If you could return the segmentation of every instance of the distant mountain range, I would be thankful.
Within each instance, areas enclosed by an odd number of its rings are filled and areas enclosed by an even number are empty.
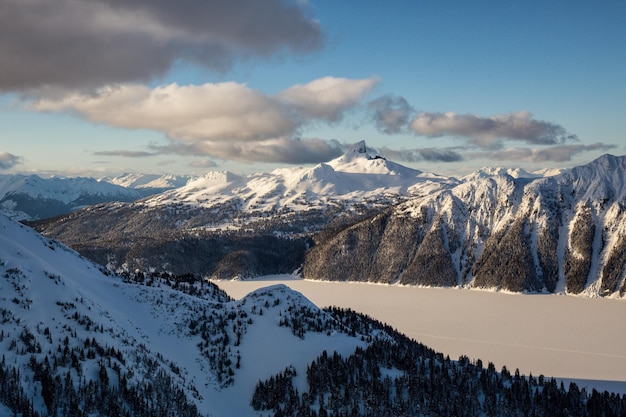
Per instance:
[[[321,310],[301,295],[282,285],[260,289],[237,301],[209,282],[189,274],[183,276],[139,272],[117,275],[79,256],[76,252],[0,214],[0,416],[88,415],[93,416],[220,416],[427,415],[490,415],[524,415],[551,416],[565,407],[573,415],[618,415],[626,398],[594,391],[590,394],[573,384],[566,389],[547,377],[528,377],[463,357],[456,362],[367,317],[340,308]]]
[[[141,194],[134,190],[91,178],[78,177],[72,178],[63,178],[59,177],[43,178],[36,175],[21,175],[0,175],[0,213],[17,220],[27,220],[42,219],[68,213],[90,205],[114,201],[133,201],[141,198]]]
[[[228,278],[292,272],[301,267],[305,278],[329,280],[353,280],[418,285],[457,286],[518,291],[573,293],[594,296],[623,295],[625,286],[626,236],[624,183],[626,158],[607,155],[578,168],[530,173],[520,169],[484,168],[458,180],[412,169],[369,153],[364,142],[359,142],[337,159],[311,167],[277,169],[272,172],[241,176],[228,172],[211,172],[199,178],[169,178],[172,187],[176,181],[186,184],[136,201],[101,204],[55,219],[32,223],[39,231],[64,242],[102,264],[118,270],[156,270]],[[129,177],[122,184],[150,184],[147,178],[136,181]]]

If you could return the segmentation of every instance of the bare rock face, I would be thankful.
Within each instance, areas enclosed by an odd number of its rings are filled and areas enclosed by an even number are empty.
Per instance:
[[[626,158],[606,155],[589,164],[566,171],[556,176],[541,178],[514,178],[507,174],[478,177],[452,188],[410,200],[388,211],[317,240],[316,245],[306,253],[303,275],[308,279],[347,280],[439,286],[466,286],[514,291],[585,293],[604,296],[625,292],[626,262]]]

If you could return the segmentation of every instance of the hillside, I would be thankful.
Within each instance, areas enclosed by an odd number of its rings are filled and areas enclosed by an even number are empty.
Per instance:
[[[626,189],[623,182],[626,177],[626,157],[606,155],[586,165],[567,170],[555,176],[538,178],[515,178],[507,174],[479,175],[455,187],[412,199],[367,220],[342,229],[338,233],[319,235],[316,246],[307,252],[303,273],[307,279],[348,280],[439,286],[463,286],[514,291],[543,291],[600,296],[623,295],[626,258]]]
[[[216,286],[190,276],[128,274],[114,277],[64,246],[39,235],[25,227],[0,216],[0,351],[0,415],[180,416],[246,416],[263,415],[288,416],[353,415],[525,415],[595,415],[602,410],[618,414],[626,409],[626,397],[581,390],[574,384],[559,387],[554,379],[528,377],[462,358],[455,362],[367,317],[340,308],[321,310],[301,295],[282,285],[262,288],[237,301],[231,299]]]

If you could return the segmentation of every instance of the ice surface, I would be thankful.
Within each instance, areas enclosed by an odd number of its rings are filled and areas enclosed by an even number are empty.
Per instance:
[[[281,282],[302,293],[320,307],[334,305],[357,310],[389,324],[411,337],[455,359],[464,354],[473,359],[481,359],[485,365],[492,361],[499,370],[504,364],[511,371],[517,368],[524,374],[552,376],[568,381],[573,380],[585,387],[626,393],[626,334],[623,330],[623,318],[626,307],[626,300],[590,298],[549,294],[517,294],[461,289],[449,289],[332,282],[308,281],[292,276],[271,276],[249,281],[220,281],[216,283],[236,299],[257,288]]]

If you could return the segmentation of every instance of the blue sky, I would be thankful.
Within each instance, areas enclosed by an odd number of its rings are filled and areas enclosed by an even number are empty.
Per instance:
[[[364,139],[374,151],[406,165],[438,173],[460,175],[483,165],[535,168],[581,165],[605,153],[626,154],[626,3],[622,1],[437,1],[376,2],[372,1],[210,1],[186,0],[179,2],[126,0],[57,0],[52,6],[46,0],[0,0],[0,68],[0,173],[35,172],[45,174],[102,176],[130,172],[196,174],[215,169],[246,173],[280,166],[316,164],[340,154],[347,144]]]

